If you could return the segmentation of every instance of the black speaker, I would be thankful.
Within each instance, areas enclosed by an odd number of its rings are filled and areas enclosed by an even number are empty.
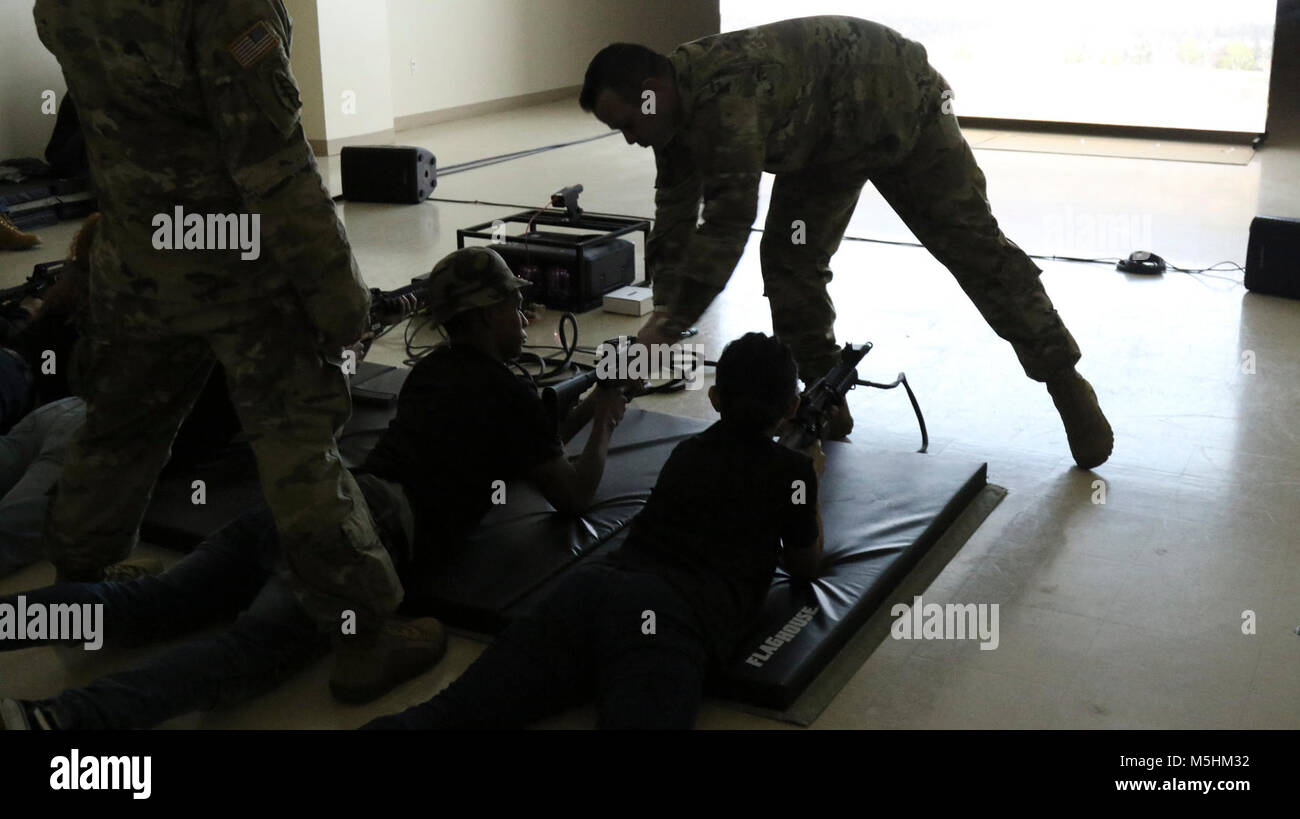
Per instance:
[[[1251,224],[1246,263],[1244,283],[1249,290],[1260,293],[1300,299],[1300,219],[1277,217],[1256,217]]]
[[[406,146],[359,146],[342,148],[341,165],[343,196],[348,201],[393,203],[418,203],[426,200],[436,186],[436,159],[430,151],[422,148]]]

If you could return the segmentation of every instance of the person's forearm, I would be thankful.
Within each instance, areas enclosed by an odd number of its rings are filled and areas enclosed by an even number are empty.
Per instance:
[[[758,174],[727,174],[709,178],[703,185],[703,222],[688,232],[675,233],[669,245],[687,240],[685,246],[660,252],[674,263],[652,266],[647,251],[647,267],[654,275],[654,302],[656,308],[672,316],[674,330],[685,329],[699,319],[726,285],[746,247],[757,208]]]
[[[819,575],[824,543],[824,532],[822,518],[819,509],[816,513],[817,531],[817,539],[813,545],[805,549],[794,551],[785,550],[783,563],[786,569],[792,577],[801,580],[813,580]]]
[[[611,433],[602,423],[595,423],[583,451],[574,464],[576,477],[574,506],[585,509],[593,500],[602,478],[608,451]]]

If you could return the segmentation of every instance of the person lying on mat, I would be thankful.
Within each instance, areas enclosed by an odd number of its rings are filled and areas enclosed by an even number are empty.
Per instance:
[[[98,229],[99,213],[93,213],[84,221],[55,280],[38,298],[28,298],[8,325],[0,324],[0,449],[0,578],[46,557],[41,535],[52,492],[61,475],[67,446],[86,418],[86,407],[73,365],[82,327],[90,318],[89,263],[91,245]],[[176,436],[163,474],[184,473],[238,445],[233,441],[241,428],[227,391],[224,368],[218,363]],[[126,580],[162,569],[148,561],[128,560],[105,568],[105,580]],[[26,373],[25,377],[6,384],[6,363]]]
[[[709,397],[722,420],[675,447],[620,552],[578,566],[538,608],[510,625],[463,675],[435,697],[406,711],[369,722],[367,729],[515,728],[594,699],[600,728],[688,728],[694,726],[707,670],[731,657],[766,596],[780,557],[790,575],[807,580],[817,574],[823,539],[817,503],[820,445],[807,455],[781,447],[772,440],[778,425],[793,415],[799,403],[795,360],[784,342],[752,332],[730,343],[721,355]]]
[[[400,485],[415,521],[414,544],[422,559],[435,559],[440,545],[461,539],[501,497],[502,482],[523,478],[530,480],[559,512],[575,514],[589,507],[603,474],[611,433],[624,416],[627,400],[620,390],[593,390],[555,433],[535,389],[512,373],[506,363],[518,357],[527,338],[520,291],[531,283],[514,275],[500,255],[486,247],[471,247],[452,252],[435,267],[426,284],[430,318],[445,329],[450,339],[416,364],[401,390],[395,419],[356,473],[368,473]],[[595,418],[584,450],[573,463],[565,456],[562,441]]]
[[[589,506],[602,474],[611,431],[622,418],[625,402],[618,391],[597,390],[577,408],[564,428],[576,431],[582,418],[596,418],[585,451],[576,464],[570,465],[534,391],[512,375],[504,362],[518,355],[524,336],[518,289],[522,286],[497,254],[481,247],[452,252],[435,267],[429,279],[431,311],[449,332],[450,342],[417,363],[399,394],[398,414],[356,478],[400,578],[406,583],[427,552],[473,528],[491,505],[492,479],[530,478],[562,512]],[[295,600],[270,512],[261,508],[228,525],[159,576],[122,583],[65,584],[22,594],[27,610],[35,604],[103,604],[102,636],[108,645],[164,640],[235,616],[234,624],[222,633],[171,647],[138,667],[40,701],[0,700],[0,724],[10,728],[146,728],[185,713],[241,702],[271,687],[329,652],[329,642]],[[374,681],[358,680],[347,690],[331,682],[335,696],[349,703],[372,699],[387,671],[376,667]],[[47,640],[0,639],[0,651],[47,644]],[[0,598],[0,606],[17,606],[19,594]]]

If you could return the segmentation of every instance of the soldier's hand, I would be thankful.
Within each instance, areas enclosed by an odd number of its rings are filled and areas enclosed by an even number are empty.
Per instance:
[[[670,322],[671,317],[667,312],[654,311],[638,333],[637,341],[644,344],[661,344],[670,345],[681,341],[681,333],[669,333],[665,326]]]

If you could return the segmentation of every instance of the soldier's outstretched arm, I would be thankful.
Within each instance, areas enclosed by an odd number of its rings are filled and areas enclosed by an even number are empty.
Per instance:
[[[765,146],[751,73],[739,72],[710,97],[698,97],[693,127],[699,141],[691,150],[679,140],[657,153],[656,231],[664,230],[653,251],[647,242],[647,268],[655,280],[655,303],[659,327],[669,335],[685,329],[697,320],[726,285],[745,248],[757,210],[758,189],[765,158]],[[703,199],[702,223],[697,226],[698,202]]]
[[[261,243],[292,276],[292,281],[325,345],[336,349],[355,342],[366,328],[370,298],[329,195],[323,187],[300,121],[300,96],[289,65],[290,21],[279,0],[231,0],[220,3],[195,5],[194,45],[207,113],[220,139],[223,159],[249,213],[260,213]]]
[[[655,312],[667,315],[664,325],[669,332],[684,330],[700,318],[727,283],[744,250],[757,209],[759,173],[713,175],[698,182],[693,179],[673,189],[660,189],[656,196],[656,234],[647,244],[647,268],[654,281]],[[701,191],[704,203],[703,223],[696,226],[699,210],[699,194],[692,196],[693,190]]]
[[[652,280],[656,312],[666,316],[674,303],[689,256],[689,247],[699,221],[701,197],[701,183],[688,149],[678,141],[656,151],[655,214],[652,229],[646,241],[646,269],[648,277]]]

